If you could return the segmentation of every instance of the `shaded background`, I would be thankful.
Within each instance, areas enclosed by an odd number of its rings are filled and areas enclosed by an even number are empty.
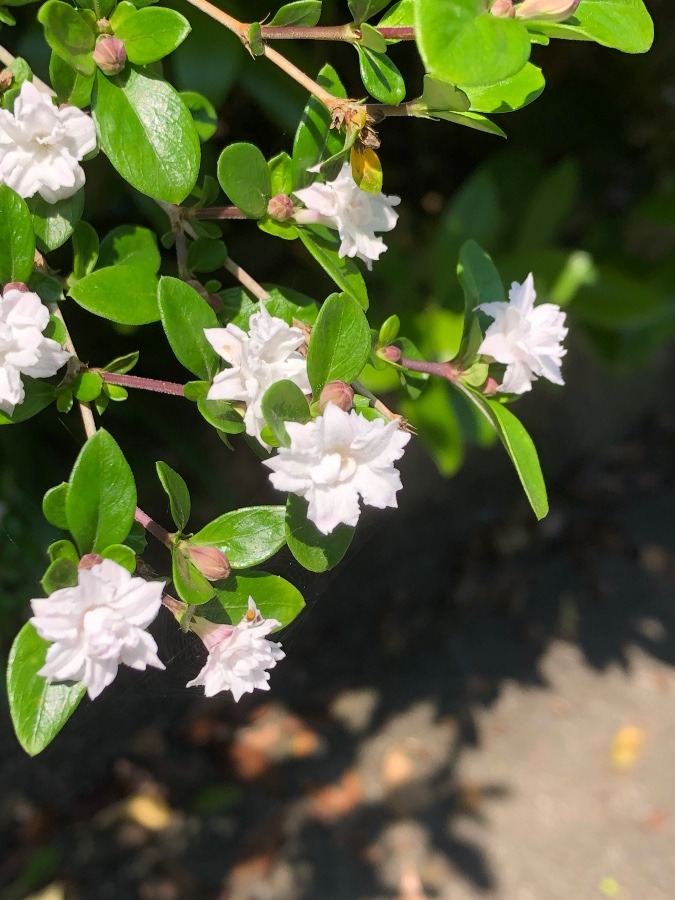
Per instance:
[[[564,390],[541,384],[516,410],[536,440],[551,492],[551,515],[536,525],[505,457],[443,389],[432,393],[419,414],[420,439],[405,456],[400,512],[365,516],[347,559],[329,576],[311,576],[281,553],[276,569],[304,590],[308,609],[283,635],[287,658],[274,672],[271,692],[233,703],[224,698],[207,702],[182,686],[200,668],[200,642],[179,635],[167,615],[155,627],[168,674],[124,673],[96,704],[84,703],[51,748],[30,761],[14,741],[4,702],[1,710],[0,896],[20,899],[46,888],[52,898],[420,898],[670,898],[674,895],[672,746],[675,735],[673,660],[675,411],[672,401],[675,247],[673,12],[669,4],[653,2],[658,39],[649,55],[632,59],[592,45],[561,42],[533,50],[549,81],[545,94],[529,108],[501,118],[509,142],[445,124],[393,119],[381,127],[385,191],[402,196],[400,224],[370,281],[374,326],[395,310],[428,354],[442,354],[455,338],[457,291],[454,272],[460,242],[473,236],[491,252],[506,281],[533,270],[541,295],[568,299],[572,327]],[[259,466],[245,451],[230,454],[190,406],[170,398],[136,395],[104,414],[137,475],[141,506],[163,523],[169,515],[153,466],[162,458],[184,475],[193,495],[193,528],[236,504],[274,501]],[[54,531],[39,516],[42,492],[67,476],[82,439],[75,413],[63,418],[49,414],[0,434],[0,602],[4,653],[28,611]],[[288,148],[305,98],[196,13],[193,33],[169,65],[178,87],[202,89],[219,107],[219,133],[204,157],[207,170],[230,140],[253,140],[269,155]],[[332,289],[301,249],[258,232],[252,223],[232,223],[223,234],[233,257],[260,280],[281,283],[321,298]],[[186,376],[168,357],[160,327],[115,332],[70,304],[66,313],[80,356],[97,366],[130,349],[142,350],[137,373],[180,380]],[[117,224],[154,216],[141,196],[121,191],[104,158],[89,165],[86,217],[102,233]],[[284,47],[311,72],[329,55],[355,96],[362,94],[351,47]],[[46,57],[36,29],[3,33],[3,40],[44,75]],[[422,77],[411,46],[391,51],[414,95]],[[241,6],[241,18],[262,17],[272,3]],[[345,20],[339,4],[325,3],[325,22]],[[151,546],[147,560],[164,572],[168,561]],[[53,263],[69,269],[65,250]]]

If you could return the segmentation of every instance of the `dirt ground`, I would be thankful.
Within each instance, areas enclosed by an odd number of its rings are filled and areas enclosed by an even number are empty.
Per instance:
[[[670,900],[675,895],[673,750],[675,739],[675,408],[662,390],[645,409],[644,393],[663,383],[670,364],[663,361],[615,403],[603,373],[578,377],[564,408],[546,398],[530,412],[552,484],[552,515],[536,525],[498,451],[474,455],[460,476],[445,486],[413,452],[403,477],[414,471],[419,488],[400,513],[369,518],[358,546],[334,577],[300,582],[308,594],[308,612],[283,635],[287,657],[274,672],[271,691],[234,704],[226,699],[205,700],[181,687],[200,665],[197,641],[186,648],[165,622],[157,633],[171,678],[125,674],[96,704],[85,704],[50,749],[32,761],[16,746],[4,708],[0,730],[0,896],[5,900],[79,898],[128,900],[345,900],[446,898]],[[563,452],[557,431],[574,420],[578,436]],[[279,563],[294,578],[290,560]]]

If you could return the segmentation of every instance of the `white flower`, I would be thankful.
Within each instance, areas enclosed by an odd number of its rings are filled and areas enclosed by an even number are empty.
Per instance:
[[[44,337],[42,333],[49,321],[49,313],[37,294],[11,287],[0,297],[0,411],[11,416],[16,406],[23,402],[25,395],[21,374],[37,378],[53,376],[71,356],[55,340]]]
[[[194,617],[191,627],[202,639],[209,652],[206,663],[195,679],[187,683],[187,687],[204,685],[206,697],[210,697],[222,691],[230,690],[237,702],[244,693],[249,693],[256,689],[269,690],[269,675],[267,670],[275,667],[277,662],[285,657],[280,644],[266,639],[267,635],[281,624],[276,620],[263,618],[250,596],[247,612],[237,626],[217,625],[199,617]]]
[[[265,424],[261,406],[262,397],[271,385],[281,380],[291,380],[308,396],[311,392],[307,374],[306,359],[298,350],[305,340],[301,329],[289,326],[281,319],[270,315],[262,302],[259,311],[250,317],[248,333],[231,323],[225,328],[212,328],[204,329],[206,337],[218,354],[232,366],[216,375],[206,399],[241,402],[247,405],[244,420],[247,433],[261,441],[260,433]]]
[[[38,194],[49,204],[72,196],[85,182],[85,174],[78,161],[96,148],[96,135],[94,123],[89,116],[73,106],[57,107],[46,93],[39,91],[30,81],[24,81],[15,102],[13,114],[7,110],[0,110],[0,181],[26,199]]]
[[[488,327],[478,352],[506,365],[503,381],[498,390],[505,393],[520,394],[531,390],[532,381],[540,375],[557,384],[563,384],[560,367],[562,358],[567,352],[561,345],[569,330],[565,327],[565,315],[557,304],[546,303],[533,307],[536,296],[531,272],[523,284],[513,282],[509,294],[509,302],[494,302],[481,304],[478,308],[493,318],[494,322]]]
[[[284,424],[291,441],[290,448],[281,447],[275,457],[262,463],[274,471],[269,478],[276,489],[300,495],[308,500],[308,517],[323,534],[330,534],[340,523],[355,526],[360,516],[359,495],[365,504],[379,508],[397,507],[396,493],[401,487],[400,475],[392,463],[403,455],[403,450],[411,435],[401,431],[395,421],[385,424],[382,419],[369,420],[354,411],[346,412],[329,402],[322,416],[304,424],[289,422]]]
[[[164,584],[133,577],[125,568],[111,560],[105,559],[91,568],[78,570],[78,586],[58,590],[45,599],[32,599],[31,604],[35,615],[30,620],[41,637],[52,643],[47,652],[45,664],[38,673],[52,681],[78,681],[85,684],[90,698],[94,699],[115,679],[120,662],[141,671],[149,665],[164,669],[157,655],[157,646],[153,637],[144,630],[155,618],[160,608]]]
[[[389,232],[395,227],[398,215],[392,208],[400,203],[400,197],[365,192],[356,185],[349,164],[345,164],[335,180],[324,184],[315,183],[306,188],[295,191],[295,195],[314,216],[309,216],[301,210],[295,214],[295,221],[299,223],[317,222],[337,230],[341,241],[339,257],[357,257],[364,261],[368,269],[372,269],[372,261],[377,259],[388,247],[375,232]]]

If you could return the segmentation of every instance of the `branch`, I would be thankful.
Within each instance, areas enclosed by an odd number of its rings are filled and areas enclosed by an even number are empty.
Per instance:
[[[134,518],[146,531],[170,549],[173,545],[172,536],[168,531],[156,522],[140,508],[136,507]]]
[[[33,74],[32,81],[36,88],[49,95],[55,98],[56,94],[48,85]],[[11,66],[16,59],[4,46],[0,45],[0,62],[4,64],[7,67]]]
[[[270,297],[269,293],[242,268],[228,256],[224,263],[224,267],[247,289],[259,300],[266,300]]]
[[[87,438],[91,438],[97,431],[92,409],[89,403],[79,401],[78,404],[84,430]],[[63,326],[65,333],[65,340],[64,344],[66,348],[76,360],[79,358],[71,337],[65,322],[62,311],[59,305],[55,303],[50,306],[51,314],[60,321]]]
[[[194,213],[195,217],[199,219],[214,219],[218,220],[231,219],[240,219],[247,220],[248,218],[245,213],[235,206],[228,206],[224,207],[212,207],[199,210]]]
[[[112,384],[128,388],[143,390],[163,394],[178,396],[185,396],[184,386],[181,384],[160,380],[147,378],[125,374],[112,373],[101,370],[91,369],[99,374],[103,381]]]
[[[263,40],[283,40],[292,39],[305,40],[358,42],[360,38],[360,31],[350,24],[334,26],[261,26],[261,32]],[[384,38],[390,40],[415,40],[414,28],[410,26],[397,26],[376,28]]]

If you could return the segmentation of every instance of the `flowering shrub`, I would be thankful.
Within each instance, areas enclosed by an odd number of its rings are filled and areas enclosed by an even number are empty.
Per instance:
[[[370,270],[387,248],[385,238],[397,225],[399,197],[384,194],[378,129],[394,116],[440,119],[493,134],[504,134],[489,116],[520,108],[543,92],[543,74],[529,59],[531,46],[555,38],[589,40],[630,53],[646,52],[652,41],[652,23],[641,0],[398,0],[348,0],[349,23],[320,26],[321,0],[297,0],[280,7],[269,22],[244,23],[205,0],[187,0],[237,37],[255,59],[294,80],[310,95],[291,147],[268,160],[253,143],[232,142],[222,150],[214,170],[201,159],[201,144],[214,139],[218,117],[209,100],[195,92],[181,94],[159,73],[161,60],[190,38],[190,22],[181,13],[137,0],[46,0],[36,14],[51,52],[49,87],[34,76],[27,61],[0,51],[0,255],[0,424],[13,425],[35,415],[66,415],[78,409],[86,438],[68,478],[45,494],[43,514],[64,536],[47,548],[50,561],[42,580],[45,597],[31,600],[34,615],[17,635],[8,660],[8,692],[16,735],[28,753],[39,753],[65,724],[86,691],[93,700],[114,680],[119,666],[164,668],[148,628],[163,605],[182,629],[199,635],[209,656],[189,684],[210,696],[225,690],[236,700],[255,689],[269,690],[270,670],[285,657],[280,644],[268,637],[300,614],[305,601],[294,585],[259,568],[285,545],[304,568],[317,573],[334,567],[348,550],[362,507],[396,507],[402,479],[396,466],[412,436],[409,425],[372,392],[368,372],[373,369],[394,373],[408,409],[437,382],[448,385],[485,418],[506,448],[537,518],[547,515],[546,489],[534,444],[508,405],[542,377],[561,385],[566,315],[553,303],[537,304],[532,274],[506,292],[491,258],[471,239],[460,247],[457,274],[465,299],[461,343],[453,358],[425,358],[401,329],[397,315],[375,324],[359,261]],[[194,531],[187,530],[191,512],[189,485],[162,460],[156,473],[168,497],[173,525],[156,523],[139,505],[134,475],[114,437],[99,424],[110,401],[126,401],[133,390],[157,391],[192,404],[231,450],[253,445],[280,496],[278,504],[230,510]],[[228,255],[219,221],[249,220],[280,241],[300,241],[337,289],[321,302],[280,285],[264,287]],[[65,322],[71,303],[127,331],[160,321],[170,350],[189,374],[181,384],[128,373],[139,363],[138,353],[86,363],[79,358]],[[130,222],[102,237],[82,218],[88,157],[103,152],[120,179],[155,204],[166,223],[161,242],[175,253],[175,263],[163,262],[154,232]],[[326,64],[314,79],[275,48],[283,39],[346,41],[356,49],[366,100],[349,99],[336,70]],[[408,87],[390,55],[400,41],[415,41],[425,72],[421,96],[407,100]],[[142,558],[146,533],[168,548],[166,574],[150,577]],[[72,270],[65,274],[53,271],[49,254],[66,245],[72,249]],[[218,271],[240,283],[233,293],[211,274]],[[9,9],[0,7],[0,20],[13,25]]]

